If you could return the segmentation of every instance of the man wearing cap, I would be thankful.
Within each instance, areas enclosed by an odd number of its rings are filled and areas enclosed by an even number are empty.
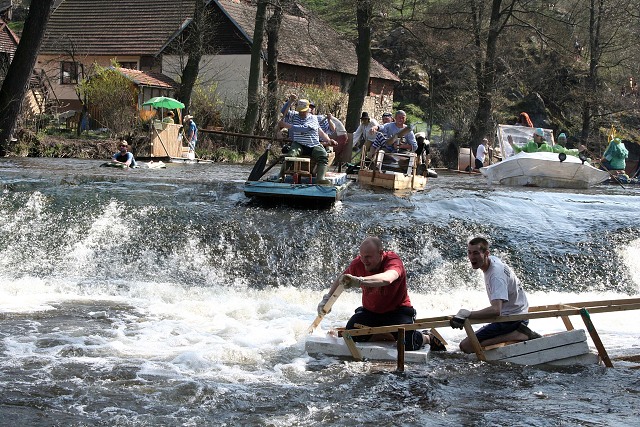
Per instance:
[[[362,112],[360,120],[360,124],[353,135],[353,146],[355,151],[361,148],[366,145],[365,153],[368,151],[372,144],[375,140],[376,133],[370,132],[371,128],[379,125],[377,121],[369,117],[368,112]]]
[[[128,152],[128,144],[126,140],[122,140],[119,146],[119,151],[115,153],[112,157],[113,162],[117,163],[121,163],[127,166],[132,168],[136,166],[136,162],[132,153]]]
[[[382,124],[385,124],[393,122],[393,117],[391,113],[389,112],[384,112],[382,116]]]
[[[378,132],[375,140],[371,148],[372,150],[383,149],[387,152],[397,152],[400,150],[415,152],[417,149],[417,142],[414,134],[412,130],[408,130],[404,137],[397,140],[392,147],[388,145],[394,135],[408,127],[405,123],[406,119],[406,113],[402,110],[397,110],[395,117],[395,121],[378,126],[373,126],[370,132]]]
[[[330,145],[337,145],[319,126],[316,116],[309,113],[309,101],[305,99],[297,100],[295,111],[289,110],[289,106],[298,98],[294,95],[290,95],[289,99],[283,108],[285,112],[284,117],[279,121],[279,129],[286,128],[289,132],[289,136],[293,141],[287,155],[293,157],[297,157],[301,155],[311,156],[317,166],[316,180],[320,184],[326,184],[325,176],[328,166],[328,156],[326,150],[320,142],[320,139]],[[284,164],[281,173],[284,174]]]
[[[189,115],[185,115],[183,120],[183,124],[185,128],[185,135],[186,141],[189,147],[189,152],[194,152],[197,141],[197,126],[193,120],[193,116]]]
[[[547,151],[545,152],[552,152],[553,150],[551,146],[546,143],[544,136],[544,132],[542,128],[536,128],[533,135],[533,140],[529,140],[524,146],[520,147],[514,144],[511,135],[508,136],[508,141],[510,145],[513,149],[516,154],[522,152],[530,153]]]

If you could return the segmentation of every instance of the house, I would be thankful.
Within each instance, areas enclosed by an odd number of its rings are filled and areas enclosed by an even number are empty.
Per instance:
[[[13,58],[19,42],[19,38],[8,26],[4,20],[0,19],[0,82],[4,80],[10,64]]]
[[[76,92],[77,83],[90,74],[94,63],[108,68],[115,60],[121,68],[140,71],[139,78],[157,79],[157,74],[146,73],[161,73],[161,54],[168,44],[190,23],[194,5],[194,0],[158,0],[151,2],[140,0],[111,0],[107,1],[65,0],[52,12],[35,66],[46,74],[61,110],[81,109],[81,102]],[[145,91],[143,102],[154,96],[173,95],[173,91],[157,89]]]
[[[106,67],[115,59],[122,68],[160,73],[179,81],[181,66],[185,60],[183,44],[188,38],[194,7],[194,0],[112,0],[108,1],[64,0],[52,13],[36,66],[45,72],[60,103],[76,109],[81,105],[75,91],[76,83],[89,72],[93,62]],[[279,79],[286,86],[315,85],[329,88],[346,95],[358,71],[354,45],[344,39],[334,30],[298,6],[293,8],[284,16],[280,33],[279,62]],[[218,96],[224,103],[223,115],[243,115],[245,109],[251,47],[256,9],[248,0],[211,0],[206,5],[210,9],[213,32],[206,38],[210,54],[203,56],[199,81],[215,83]],[[392,108],[393,87],[399,79],[376,61],[372,61],[370,84],[366,107],[372,113]]]

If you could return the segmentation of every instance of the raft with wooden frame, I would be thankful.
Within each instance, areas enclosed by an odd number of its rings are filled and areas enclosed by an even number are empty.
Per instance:
[[[640,298],[621,299],[581,302],[529,307],[529,313],[517,315],[480,319],[466,319],[464,329],[471,342],[478,361],[507,361],[512,363],[528,365],[545,364],[580,364],[601,362],[607,367],[614,367],[591,318],[592,314],[640,309]],[[496,322],[508,322],[517,320],[551,318],[560,317],[567,331],[547,335],[532,340],[482,347],[476,337],[472,325]],[[342,338],[352,357],[356,360],[363,360],[363,356],[353,341],[353,336],[393,333],[403,333],[410,330],[434,329],[441,327],[450,327],[449,321],[453,316],[439,316],[430,318],[417,319],[415,323],[380,327],[365,327],[341,331]],[[597,355],[591,352],[586,342],[586,334],[581,330],[576,330],[569,316],[580,316],[597,351]],[[404,371],[404,346],[397,345],[397,371]]]

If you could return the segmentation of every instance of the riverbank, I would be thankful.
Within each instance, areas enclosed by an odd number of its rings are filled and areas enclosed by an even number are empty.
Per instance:
[[[8,147],[8,156],[17,157],[73,158],[94,160],[109,159],[118,149],[120,138],[114,138],[106,134],[86,132],[79,136],[69,132],[45,133],[46,132],[35,133],[29,130],[21,129],[16,134],[16,141]],[[265,148],[257,147],[244,155],[231,146],[222,141],[215,140],[208,137],[199,142],[196,152],[200,158],[217,162],[235,164],[253,164],[263,152]],[[127,139],[135,156],[137,152],[137,147],[149,142],[146,136],[134,136]]]

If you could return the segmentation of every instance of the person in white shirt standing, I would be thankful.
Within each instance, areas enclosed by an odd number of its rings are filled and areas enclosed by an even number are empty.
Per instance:
[[[475,165],[475,169],[479,169],[478,170],[484,166],[485,157],[489,151],[489,140],[486,138],[484,138],[481,143],[478,147],[476,152]]]
[[[473,269],[479,269],[483,272],[486,289],[491,305],[485,308],[473,311],[466,309],[461,309],[450,321],[450,325],[454,328],[463,328],[465,319],[479,319],[513,315],[527,313],[529,306],[527,297],[518,278],[510,267],[497,257],[489,255],[489,242],[482,237],[475,237],[468,242],[468,258]],[[540,337],[541,336],[528,328],[528,320],[519,320],[510,322],[496,322],[487,324],[474,333],[482,346],[486,346],[511,341],[524,341]],[[467,336],[459,345],[460,349],[466,353],[473,353],[473,348],[470,340]]]

